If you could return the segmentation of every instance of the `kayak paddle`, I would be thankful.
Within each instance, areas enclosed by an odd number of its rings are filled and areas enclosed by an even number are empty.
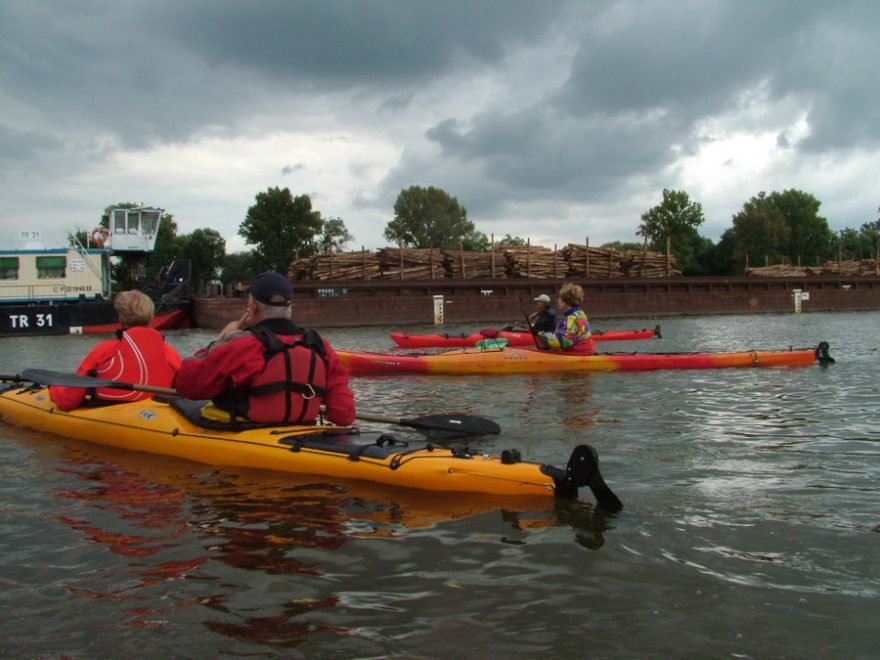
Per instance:
[[[531,333],[536,349],[541,349],[537,336],[537,334],[532,324],[528,313],[523,305],[521,298],[517,295],[517,300],[524,316],[530,333]]]
[[[56,385],[68,387],[95,388],[99,387],[147,392],[172,396],[178,396],[177,390],[170,388],[122,382],[41,369],[27,369],[21,372],[21,379],[45,385]]]
[[[497,423],[489,419],[470,415],[450,414],[440,414],[411,418],[400,418],[364,413],[357,413],[356,417],[362,420],[393,424],[410,427],[429,434],[434,433],[436,437],[448,437],[472,435],[484,435],[499,434],[501,430]]]
[[[440,414],[404,419],[361,413],[355,416],[360,419],[394,424],[411,427],[434,437],[449,437],[471,435],[487,435],[500,433],[500,426],[492,420],[475,416],[451,414]],[[172,388],[144,385],[103,379],[41,369],[26,369],[14,380],[23,380],[46,385],[56,385],[69,387],[92,388],[101,387],[128,390],[141,391],[169,396],[179,396],[178,392]]]

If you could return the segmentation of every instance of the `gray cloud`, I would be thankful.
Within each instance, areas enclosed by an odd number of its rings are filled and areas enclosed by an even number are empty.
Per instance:
[[[743,154],[731,154],[715,175],[731,181],[725,199],[712,199],[726,223],[744,201],[762,189],[804,187],[824,201],[832,224],[854,226],[868,220],[878,201],[861,202],[870,172],[864,168],[878,159],[877,87],[873,67],[880,58],[874,27],[880,23],[880,4],[865,2],[782,1],[778,2],[557,1],[415,2],[408,0],[303,2],[187,0],[117,1],[8,0],[0,6],[0,157],[18,164],[20,172],[0,174],[0,191],[12,209],[33,206],[21,197],[22,181],[43,182],[46,196],[69,202],[79,173],[106,172],[125,153],[216,141],[241,145],[275,135],[346,134],[346,152],[319,140],[274,165],[262,189],[296,174],[296,185],[337,206],[323,211],[329,216],[387,218],[398,191],[410,185],[436,185],[456,196],[475,217],[528,224],[516,209],[540,205],[558,215],[561,232],[572,208],[603,208],[616,224],[638,224],[638,214],[628,220],[633,199],[657,200],[663,187],[684,187],[682,161],[724,137],[773,135],[780,162],[749,190],[732,184],[743,170]],[[821,158],[851,165],[850,180],[823,178]],[[341,159],[329,191],[314,182]],[[235,164],[259,180],[262,158]],[[230,215],[237,219],[259,189],[249,190]],[[720,195],[720,181],[705,181],[697,189]],[[178,197],[179,193],[146,187],[148,193]],[[196,162],[215,178],[203,154]],[[114,199],[89,202],[100,210]],[[349,190],[347,201],[338,201],[338,190]],[[857,223],[854,208],[866,208]],[[193,198],[187,207],[206,206]]]

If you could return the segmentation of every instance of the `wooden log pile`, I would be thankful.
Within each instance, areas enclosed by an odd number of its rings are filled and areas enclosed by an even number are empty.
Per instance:
[[[821,273],[825,275],[847,276],[868,276],[878,274],[878,262],[870,258],[865,260],[833,261],[827,261],[822,267]]]
[[[674,256],[670,257],[668,266],[666,254],[643,250],[631,250],[625,252],[621,258],[621,269],[623,276],[634,277],[656,278],[680,276],[681,272],[675,268],[676,261]]]
[[[509,278],[524,278],[541,279],[565,277],[568,267],[562,252],[542,246],[511,246],[504,248],[503,252],[505,261],[505,268]]]
[[[294,261],[289,268],[288,277],[293,280],[364,280],[375,279],[380,276],[380,268],[379,259],[371,251],[360,251],[322,254]]]
[[[458,251],[445,250],[444,255],[447,275],[454,279],[492,279],[494,274],[494,279],[505,279],[507,275],[505,256],[500,251],[490,252],[484,252],[457,250]]]
[[[390,247],[378,250],[378,258],[380,269],[380,277],[384,279],[400,279],[405,280],[428,279],[442,279],[447,277],[445,258],[442,251],[433,249],[403,249]]]
[[[620,258],[622,254],[620,251],[604,248],[585,247],[585,245],[569,244],[561,250],[563,258],[567,266],[567,277],[587,278],[594,279],[612,277],[620,277],[622,273]]]
[[[454,250],[394,248],[390,247],[371,252],[366,250],[325,254],[297,259],[290,264],[287,275],[292,280],[369,280],[373,279],[434,280],[446,279],[571,278],[667,277],[666,256],[660,253],[638,250],[622,251],[611,248],[587,248],[583,245],[570,244],[560,250],[539,246],[508,246],[489,252]],[[865,274],[873,273],[875,262],[869,260],[870,270],[862,265]],[[762,275],[764,269],[750,269],[749,274]],[[671,275],[676,276],[681,274],[675,267],[673,257]],[[827,262],[826,268],[838,268],[839,262]],[[587,273],[587,257],[589,257],[589,269]]]
[[[779,264],[760,267],[751,267],[745,270],[746,276],[767,277],[802,277],[815,273],[814,269],[806,267],[787,264]]]

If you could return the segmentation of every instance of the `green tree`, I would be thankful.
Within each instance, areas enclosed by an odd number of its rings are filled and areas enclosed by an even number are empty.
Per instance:
[[[744,265],[747,257],[750,266],[784,263],[806,265],[818,263],[835,254],[836,237],[829,227],[826,219],[818,215],[820,202],[811,195],[797,190],[789,190],[784,192],[760,193],[749,200],[733,218],[734,258]]]
[[[460,244],[463,250],[468,251],[486,252],[490,251],[490,242],[488,237],[483,233],[477,230],[473,230],[463,237]]]
[[[859,246],[860,258],[877,259],[878,251],[880,248],[880,220],[876,220],[862,225],[859,232]],[[864,257],[860,256],[864,253]]]
[[[833,232],[829,227],[826,219],[818,214],[821,203],[813,196],[799,190],[792,189],[781,192],[774,192],[767,196],[768,201],[780,211],[789,229],[786,255],[790,263],[795,264],[799,263],[805,264],[828,258],[832,253]]]
[[[458,249],[459,245],[475,231],[475,227],[467,218],[467,211],[458,201],[443,190],[433,187],[424,188],[417,186],[412,186],[400,192],[394,206],[395,217],[386,227],[384,235],[387,240],[407,247],[422,248]],[[474,235],[470,239],[479,239]]]
[[[248,282],[262,271],[259,258],[255,250],[250,250],[225,255],[221,269],[221,281],[225,284],[235,284],[239,282]]]
[[[662,202],[645,213],[641,217],[642,222],[636,233],[651,243],[653,249],[663,251],[669,256],[673,255],[672,243],[683,242],[692,238],[692,231],[704,222],[704,216],[701,204],[691,201],[686,192],[664,189]],[[676,260],[681,260],[676,252]]]
[[[190,260],[193,287],[193,291],[204,291],[204,286],[210,281],[217,279],[218,272],[223,263],[225,255],[225,240],[219,232],[211,228],[200,228],[182,237],[182,258]]]
[[[318,249],[317,237],[322,233],[323,221],[320,212],[313,210],[310,198],[306,195],[300,195],[294,198],[288,188],[273,187],[256,195],[256,203],[249,208],[245,219],[241,224],[238,232],[245,240],[247,244],[255,246],[262,270],[273,270],[286,274],[289,265],[295,258],[314,255]]]
[[[355,239],[346,227],[342,219],[337,217],[328,219],[324,222],[322,235],[319,241],[320,250],[325,253],[333,251],[337,252],[342,251],[345,245]]]
[[[733,258],[742,269],[746,266],[760,266],[779,263],[787,258],[787,248],[789,244],[789,228],[781,211],[768,197],[763,191],[745,203],[742,210],[733,217]]]

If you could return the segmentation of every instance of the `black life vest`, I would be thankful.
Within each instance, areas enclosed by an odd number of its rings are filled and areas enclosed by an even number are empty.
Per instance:
[[[318,417],[326,390],[326,360],[323,341],[314,330],[297,331],[300,337],[287,343],[267,327],[260,325],[249,330],[263,343],[266,363],[262,371],[247,386],[234,391],[233,415],[241,415],[253,422],[294,424],[314,422]],[[221,407],[230,410],[226,405]]]

